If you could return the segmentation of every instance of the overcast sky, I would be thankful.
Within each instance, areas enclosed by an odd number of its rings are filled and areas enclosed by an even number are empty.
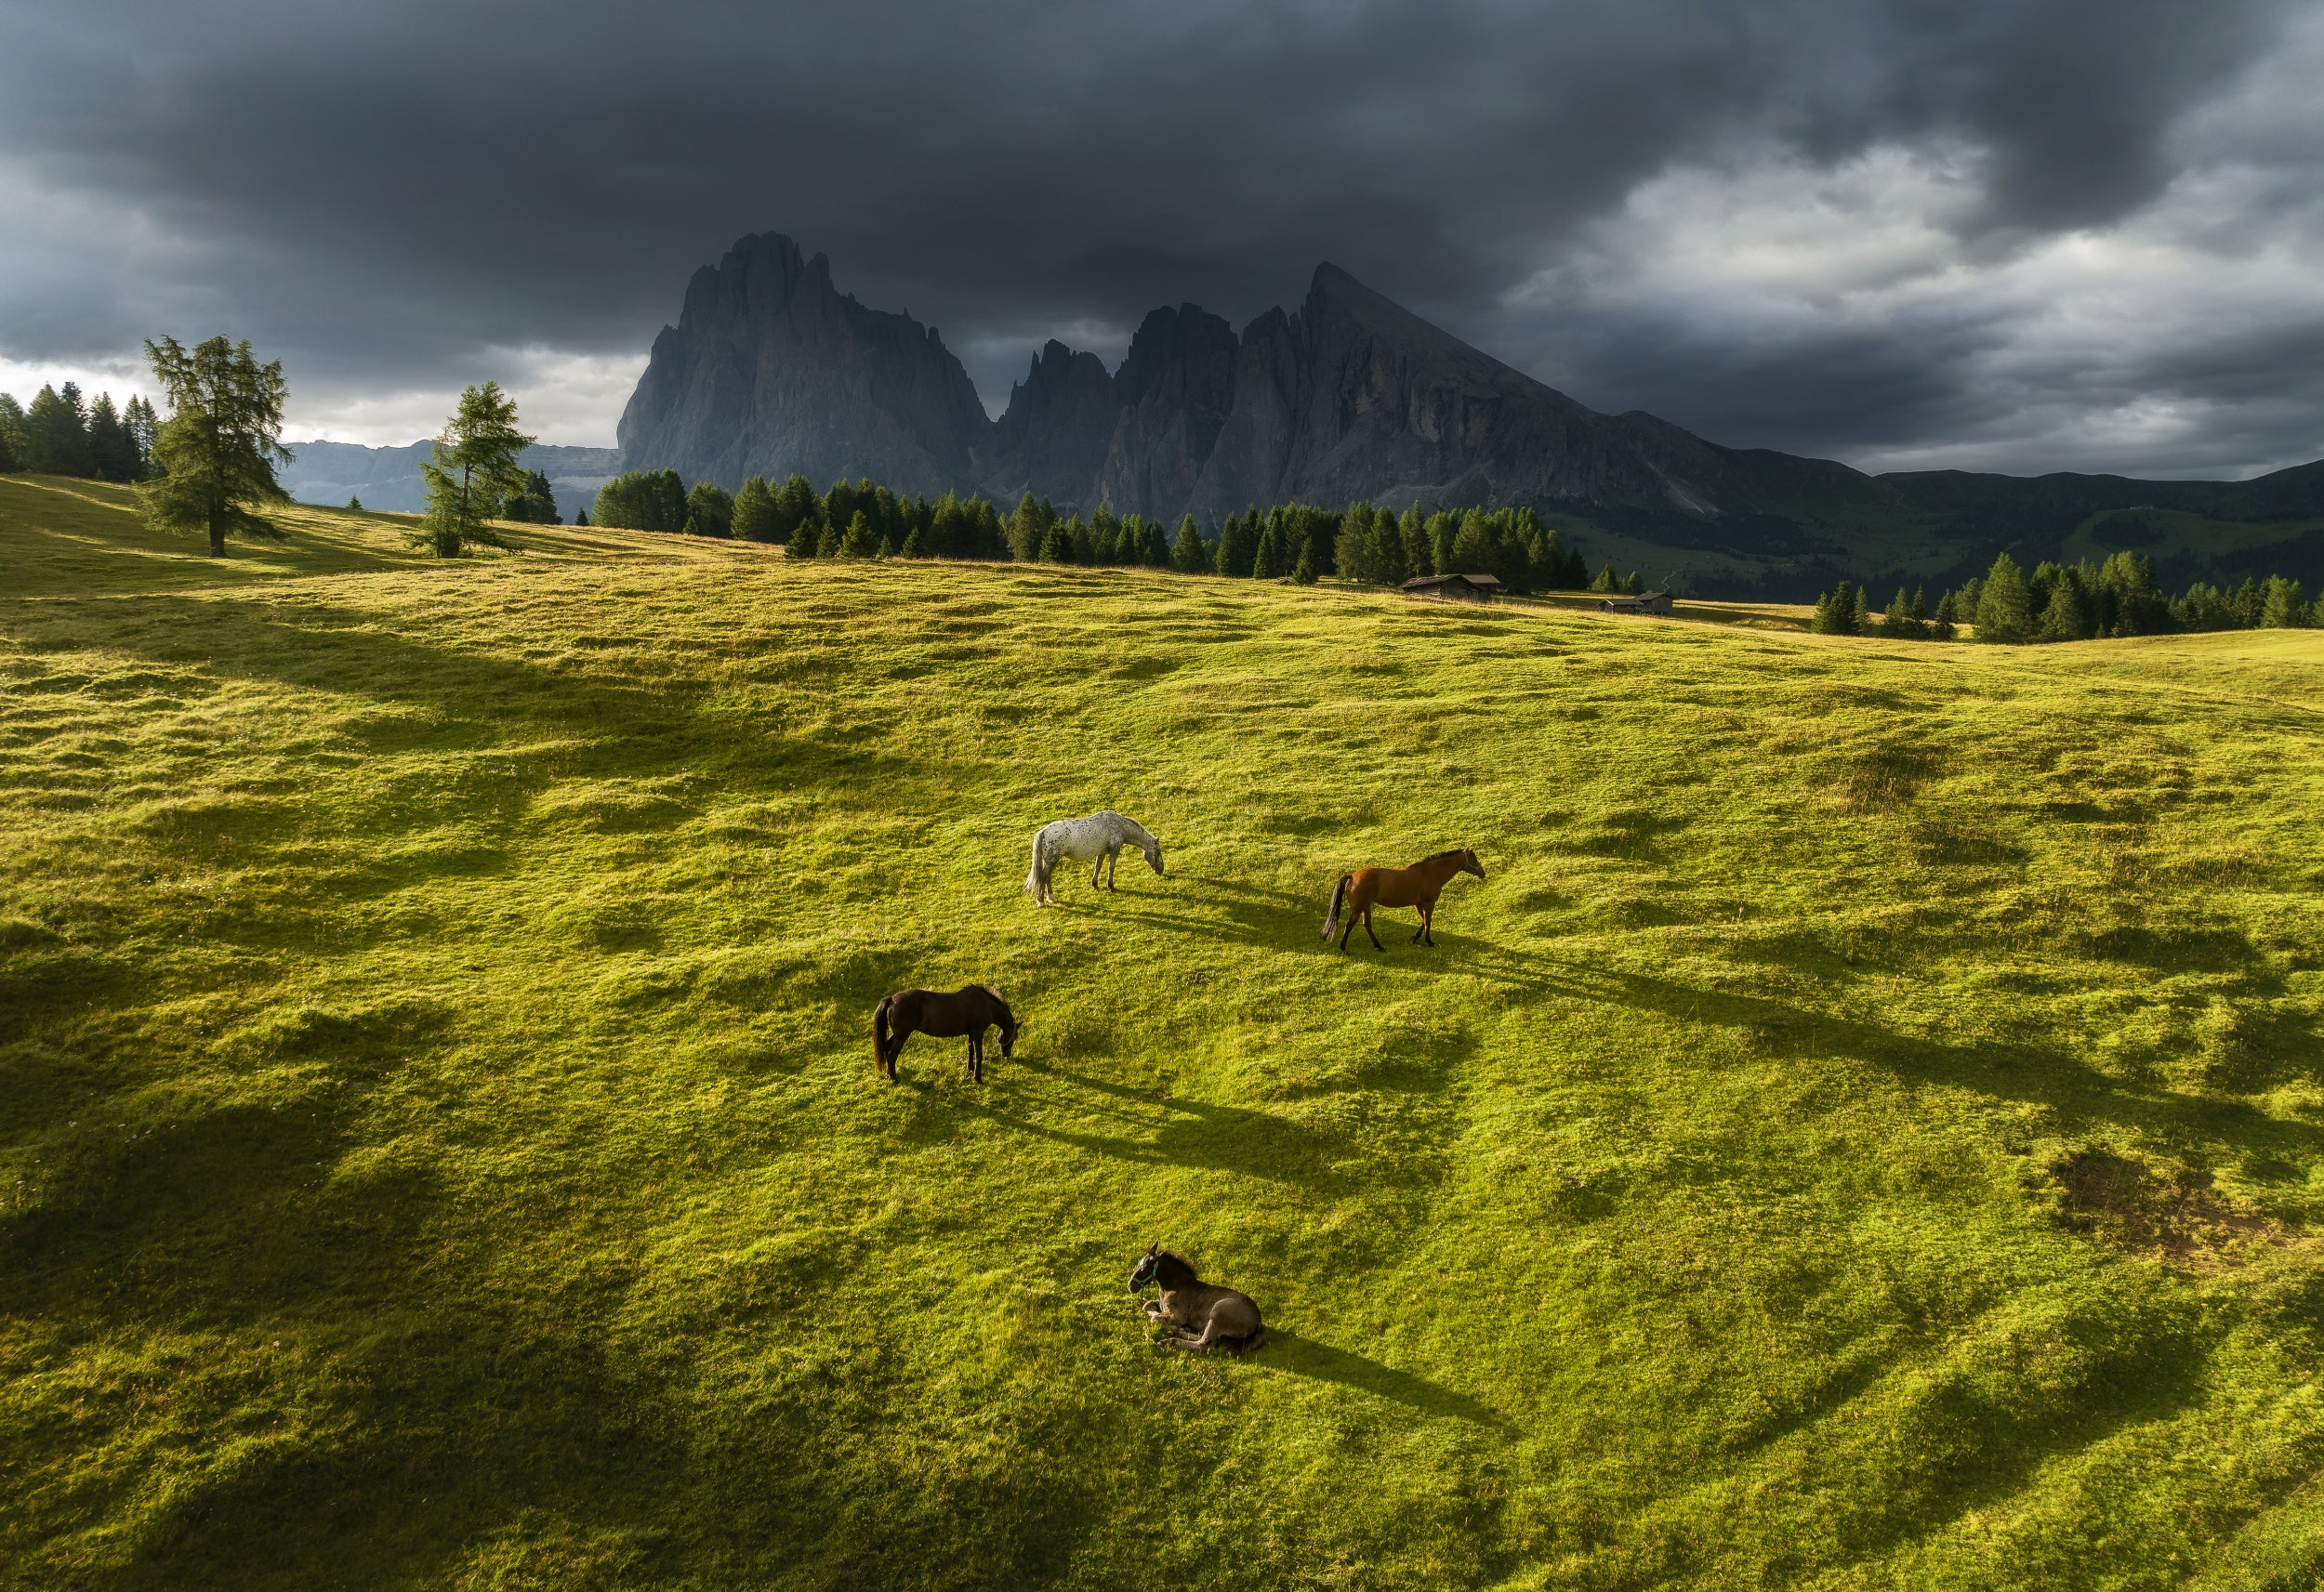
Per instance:
[[[995,411],[1049,336],[1116,360],[1146,309],[1191,299],[1235,322],[1297,298],[1326,257],[1489,352],[1604,411],[1645,408],[1720,441],[1841,458],[1868,468],[1953,467],[2236,477],[2324,454],[2324,0],[1602,0],[1590,4],[983,4],[715,5],[0,0],[0,390],[69,375],[121,394],[139,384],[139,339],[230,333],[285,362],[295,435],[401,443],[433,430],[463,383],[496,375],[545,441],[603,444],[690,273],[746,231],[786,230],[864,300],[936,323]]]

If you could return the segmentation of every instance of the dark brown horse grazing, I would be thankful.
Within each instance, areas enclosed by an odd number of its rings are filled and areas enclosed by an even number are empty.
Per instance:
[[[1465,848],[1444,851],[1405,868],[1359,868],[1340,877],[1335,888],[1321,937],[1328,941],[1337,934],[1343,953],[1350,933],[1359,917],[1376,949],[1383,949],[1372,927],[1373,907],[1418,907],[1421,925],[1411,939],[1433,946],[1433,915],[1440,891],[1454,875],[1464,872],[1484,880],[1486,875],[1473,850]],[[1343,906],[1347,914],[1344,928],[1341,921]]]
[[[889,1082],[896,1079],[896,1059],[907,1039],[916,1032],[937,1037],[969,1037],[968,1077],[981,1083],[984,1030],[997,1026],[1001,1056],[1010,1057],[1019,1026],[1004,998],[991,987],[971,985],[948,993],[910,988],[884,997],[875,1008],[873,1026],[877,1067]]]
[[[1129,1279],[1129,1292],[1136,1294],[1150,1283],[1159,1284],[1160,1297],[1142,1304],[1148,1318],[1165,1322],[1171,1330],[1165,1341],[1177,1348],[1203,1351],[1222,1349],[1237,1353],[1259,1347],[1265,1335],[1259,1308],[1248,1296],[1230,1288],[1202,1283],[1185,1258],[1150,1244]]]

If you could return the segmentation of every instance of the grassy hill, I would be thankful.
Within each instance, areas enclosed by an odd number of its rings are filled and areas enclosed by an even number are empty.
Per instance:
[[[386,518],[296,511],[287,540],[214,562],[140,530],[112,488],[6,479],[0,512],[0,1588],[1093,1586],[2304,1587],[2324,1566],[2324,720],[2314,691],[2324,634],[2256,632],[2022,650],[1928,647],[1096,570],[785,563],[763,548],[531,530],[515,554],[433,564]],[[1316,933],[1337,872],[1470,843],[1489,873],[1446,891],[1436,947],[1332,953]],[[895,1086],[873,1079],[868,1009],[891,987],[997,984],[1027,1022],[1016,1057],[965,1085],[954,1046],[914,1041]],[[1154,1238],[1261,1302],[1274,1341],[1242,1362],[1153,1347],[1124,1282]],[[1063,875],[1054,911],[1018,896],[1033,828],[1112,804],[1164,837],[1167,878],[1127,858],[1113,897]]]

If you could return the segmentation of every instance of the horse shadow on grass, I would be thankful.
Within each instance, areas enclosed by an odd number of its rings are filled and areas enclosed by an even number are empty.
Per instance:
[[[1076,1150],[1143,1165],[1204,1168],[1298,1186],[1327,1194],[1348,1191],[1352,1180],[1331,1169],[1330,1163],[1352,1158],[1355,1148],[1334,1136],[1264,1112],[1169,1097],[1077,1073],[1059,1066],[1020,1057],[1000,1065],[1084,1092],[1086,1099],[1073,1102],[1074,1109],[1121,1125],[1119,1132],[1058,1127],[1010,1104],[1008,1091],[950,1095],[945,1103],[1013,1132],[1042,1138]],[[932,1083],[905,1078],[905,1085],[932,1093]]]
[[[1320,934],[1328,901],[1327,892],[1317,892],[1314,901],[1297,892],[1186,875],[1185,882],[1200,886],[1223,910],[1223,916],[1202,916],[1163,906],[1116,906],[1087,909],[1109,920],[1143,925],[1165,932],[1209,941],[1228,941],[1292,955],[1340,955],[1338,948]],[[1438,927],[1435,946],[1416,945],[1410,938],[1419,920],[1409,909],[1380,908],[1375,926],[1386,950],[1373,953],[1359,923],[1352,932],[1347,954],[1353,956],[1359,948],[1368,957],[1386,957],[1409,949],[1426,957],[1399,958],[1401,964],[1436,972],[1471,972],[1476,969],[1464,964],[1461,953],[1486,944]]]
[[[1271,1324],[1258,1354],[1268,1366],[1288,1374],[1351,1388],[1406,1406],[1429,1416],[1458,1419],[1504,1431],[1514,1429],[1512,1421],[1481,1401],[1414,1374],[1399,1371],[1365,1357]]]

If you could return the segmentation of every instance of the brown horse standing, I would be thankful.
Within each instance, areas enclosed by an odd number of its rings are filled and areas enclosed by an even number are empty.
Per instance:
[[[1465,848],[1444,851],[1405,868],[1360,868],[1340,876],[1335,888],[1321,938],[1329,941],[1337,934],[1343,953],[1350,933],[1359,917],[1376,949],[1383,949],[1372,928],[1372,913],[1375,906],[1393,908],[1416,906],[1421,922],[1412,940],[1433,945],[1432,927],[1436,900],[1446,883],[1458,874],[1468,873],[1483,880],[1486,875],[1473,850]],[[1343,905],[1347,914],[1345,927],[1341,922]]]
[[[874,1009],[873,1029],[877,1067],[889,1082],[896,1079],[896,1059],[907,1039],[916,1032],[937,1037],[969,1037],[968,1077],[981,1083],[984,1033],[989,1027],[998,1027],[1000,1055],[1010,1057],[1019,1026],[1009,1006],[997,992],[987,986],[969,986],[949,993],[910,988],[884,997]]]

